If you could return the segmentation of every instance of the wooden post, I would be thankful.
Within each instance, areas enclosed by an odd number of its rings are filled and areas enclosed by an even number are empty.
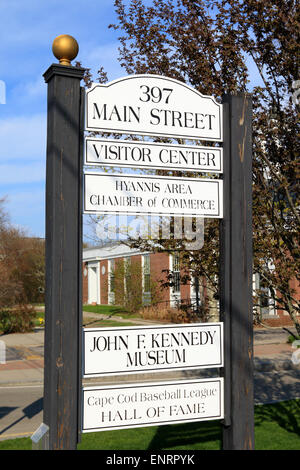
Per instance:
[[[253,324],[252,301],[252,149],[252,107],[251,98],[244,94],[228,95],[223,96],[224,116],[224,217],[220,224],[220,303],[221,319],[224,323],[224,345],[225,418],[223,428],[223,449],[241,450],[254,448],[254,409],[253,386]]]
[[[81,122],[81,94],[80,81],[83,77],[84,69],[60,64],[52,64],[44,75],[48,88],[47,156],[46,179],[46,287],[45,310],[45,357],[44,380],[44,423],[49,426],[49,449],[76,449],[79,425],[78,406],[80,395],[80,375],[81,313],[82,309],[81,300],[81,198],[82,171],[81,156],[83,133]]]

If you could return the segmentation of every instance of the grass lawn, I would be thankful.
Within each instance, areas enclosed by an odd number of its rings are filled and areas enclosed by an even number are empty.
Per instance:
[[[107,305],[83,305],[83,311],[102,314],[107,315],[114,316],[114,315],[118,316],[122,316],[124,318],[138,316],[137,314],[134,314],[127,311],[122,307],[121,306]],[[38,313],[36,314],[40,315],[43,315],[45,305],[43,304],[33,304],[36,308]],[[40,309],[38,308],[41,307]]]
[[[97,322],[89,323],[88,318],[86,322],[87,326],[93,327],[97,327],[124,326],[133,326],[134,323],[130,322],[118,322],[116,317],[122,317],[123,319],[134,320],[134,318],[137,318],[137,315],[132,314],[125,311],[122,307],[109,305],[83,305],[83,311],[102,314],[112,317],[108,320],[100,320]],[[45,316],[43,310],[37,311],[35,323],[35,327],[44,326],[44,320]]]
[[[127,311],[123,308],[119,306],[105,305],[83,305],[83,311],[102,314],[114,317],[114,316],[118,316],[123,318],[126,319],[137,318],[138,316],[137,314],[131,313]]]
[[[82,441],[78,446],[78,450],[93,450],[97,449],[112,450],[219,450],[221,446],[221,427],[218,421],[203,422],[180,425],[174,425],[151,427],[83,434]],[[255,450],[300,450],[300,399],[268,405],[255,405]],[[0,442],[0,450],[11,449],[19,450],[24,449],[31,449],[31,438],[19,438],[21,439],[8,440]]]
[[[134,322],[118,322],[116,318],[115,320],[111,319],[113,320],[102,320],[90,322],[88,320],[83,326],[87,328],[110,327],[120,327],[133,326],[135,325]]]
[[[85,319],[83,326],[86,327],[96,328],[97,327],[118,327],[133,326],[135,325],[134,320],[136,317],[131,314],[120,314],[120,307],[104,306],[109,308],[104,308],[103,311],[94,312],[97,313],[103,313],[107,315],[111,315],[111,319],[101,319],[94,321],[89,320],[91,319]],[[45,318],[44,311],[38,311],[34,320],[34,327],[45,327]],[[124,321],[120,322],[117,317],[121,317],[124,319],[133,320],[124,322]],[[101,307],[103,306],[88,306],[92,308],[95,307]],[[0,335],[2,332],[0,327],[0,329]],[[103,310],[98,308],[97,310]]]

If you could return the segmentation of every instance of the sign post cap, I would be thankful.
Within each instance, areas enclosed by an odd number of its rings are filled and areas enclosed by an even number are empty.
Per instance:
[[[59,61],[61,65],[70,66],[73,59],[77,56],[79,49],[78,43],[77,43],[76,39],[69,35],[64,34],[56,37],[53,42],[52,46],[52,50],[54,55]]]

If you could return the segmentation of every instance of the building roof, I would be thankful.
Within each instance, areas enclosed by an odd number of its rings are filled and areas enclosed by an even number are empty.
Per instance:
[[[120,243],[115,243],[113,244],[83,249],[83,262],[91,261],[121,257],[130,256],[140,254],[147,254],[149,253],[135,248],[131,248],[124,244]]]

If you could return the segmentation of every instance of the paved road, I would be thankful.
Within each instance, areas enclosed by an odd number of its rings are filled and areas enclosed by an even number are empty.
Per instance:
[[[7,356],[7,364],[0,366],[0,440],[18,437],[30,436],[43,421],[42,410],[43,384],[43,330],[24,335],[7,335],[0,337],[1,341],[5,339]],[[273,330],[255,330],[254,348],[255,354],[254,394],[256,403],[267,403],[285,400],[293,398],[300,398],[300,366],[291,366],[291,346],[287,345],[286,341],[289,334],[283,330]],[[136,377],[131,376],[132,380],[142,380],[142,376]],[[106,377],[103,382],[111,379]],[[160,376],[156,375],[158,381]]]
[[[39,426],[43,420],[42,412],[43,406],[43,384],[38,385],[6,386],[0,387],[0,440],[11,439],[18,437],[23,437],[31,435]]]
[[[42,411],[43,403],[43,384],[37,384],[35,385],[28,385],[4,386],[0,387],[0,441],[20,437],[30,436],[39,426],[43,421],[43,415]],[[255,399],[255,403],[267,403],[277,401],[281,401],[295,397],[300,397],[300,392],[299,388],[300,380],[300,372],[293,370],[278,371],[255,373],[254,385]]]
[[[296,334],[296,329],[293,327],[287,327],[287,329],[281,328],[258,328],[254,329],[254,344],[271,344],[286,343],[287,340],[291,333]]]

